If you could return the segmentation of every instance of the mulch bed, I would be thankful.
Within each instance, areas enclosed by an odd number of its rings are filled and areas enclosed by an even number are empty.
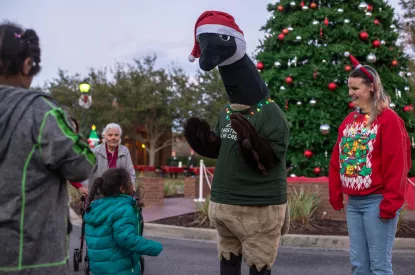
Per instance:
[[[322,220],[313,221],[311,225],[305,228],[301,225],[295,222],[291,222],[289,233],[290,234],[323,235],[329,235],[346,236],[348,235],[347,226],[346,222],[342,221]],[[201,218],[198,213],[187,214],[163,219],[151,222],[151,223],[169,225],[188,227],[203,228],[212,228],[207,220],[202,225],[194,221],[203,219]],[[397,232],[396,237],[405,238],[415,238],[415,221],[405,221],[403,225],[401,230]]]

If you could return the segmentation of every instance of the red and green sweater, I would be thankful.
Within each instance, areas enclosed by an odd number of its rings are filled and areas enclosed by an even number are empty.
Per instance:
[[[380,205],[380,217],[386,219],[395,217],[396,211],[402,207],[404,200],[405,186],[407,182],[407,174],[411,166],[411,156],[410,141],[402,119],[392,109],[386,108],[369,127],[366,126],[368,115],[357,112],[350,113],[339,127],[338,138],[331,157],[329,172],[329,185],[330,203],[335,210],[341,210],[343,206],[343,194],[354,196],[363,196],[371,194],[383,194],[383,200]]]

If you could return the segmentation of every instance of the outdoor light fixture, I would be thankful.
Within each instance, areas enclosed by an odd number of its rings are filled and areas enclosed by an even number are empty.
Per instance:
[[[79,90],[80,88],[81,93],[88,93],[90,89],[90,86],[92,86],[88,83],[84,82],[79,85]]]

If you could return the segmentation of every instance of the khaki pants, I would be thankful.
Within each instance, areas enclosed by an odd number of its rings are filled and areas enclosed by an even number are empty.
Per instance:
[[[211,201],[209,207],[209,216],[211,225],[217,229],[218,235],[218,249],[219,259],[224,256],[228,261],[230,258],[230,252],[237,256],[241,253],[249,267],[255,266],[259,272],[265,265],[269,270],[273,265],[277,255],[277,251],[282,227],[284,222],[287,205],[253,206],[248,206],[228,205],[217,203]]]

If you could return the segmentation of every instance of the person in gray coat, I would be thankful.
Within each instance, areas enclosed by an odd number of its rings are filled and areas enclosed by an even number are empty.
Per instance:
[[[1,135],[0,150],[0,275],[39,275],[50,274],[69,275],[68,234],[68,192],[66,180],[75,181],[83,181],[89,176],[97,160],[88,145],[76,134],[63,110],[56,105],[51,97],[44,93],[29,90],[33,78],[40,70],[40,54],[39,39],[35,31],[30,29],[24,30],[15,24],[0,24],[0,131]]]
[[[93,183],[97,177],[101,177],[104,172],[111,168],[123,168],[127,170],[131,177],[131,181],[135,188],[136,182],[136,175],[129,150],[126,146],[121,145],[121,140],[122,130],[119,124],[113,123],[109,123],[104,129],[102,133],[103,139],[103,143],[93,148],[93,152],[95,153],[97,162],[93,172],[89,179],[88,189],[90,194]],[[101,197],[99,190],[95,196],[97,198]]]

